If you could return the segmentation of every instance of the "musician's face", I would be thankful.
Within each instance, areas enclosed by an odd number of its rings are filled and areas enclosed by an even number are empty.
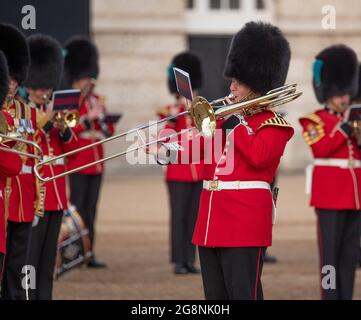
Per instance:
[[[48,88],[32,89],[34,88],[27,88],[27,91],[29,95],[29,99],[36,104],[43,104],[48,102],[50,98],[52,93],[52,89]]]
[[[92,78],[82,78],[73,82],[73,88],[78,89],[83,92],[89,90],[89,88],[93,85],[94,81]]]
[[[232,78],[232,81],[230,86],[230,90],[234,97],[233,100],[234,102],[238,102],[240,101],[249,94],[251,89],[246,85],[234,78]]]
[[[14,97],[16,95],[18,87],[18,82],[14,79],[10,79],[8,87],[8,92],[7,97],[10,98]]]
[[[342,96],[335,96],[328,99],[326,103],[329,108],[337,112],[344,112],[350,104],[351,101],[350,96],[351,95],[344,95]]]

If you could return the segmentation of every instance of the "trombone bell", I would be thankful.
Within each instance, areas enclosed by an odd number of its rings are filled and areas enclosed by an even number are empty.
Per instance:
[[[203,132],[204,125],[206,124],[211,128],[212,134],[213,135],[216,125],[216,118],[212,107],[210,103],[204,98],[200,96],[196,96],[193,100],[191,104],[190,115],[193,119],[195,125],[197,129],[201,132]]]

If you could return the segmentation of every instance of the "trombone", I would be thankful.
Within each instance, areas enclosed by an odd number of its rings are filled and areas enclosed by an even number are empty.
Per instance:
[[[298,98],[303,92],[297,92],[297,84],[292,84],[273,89],[263,96],[258,97],[237,103],[225,104],[226,98],[219,99],[209,102],[204,98],[199,96],[195,97],[192,102],[189,110],[167,117],[150,124],[145,124],[127,131],[74,150],[38,163],[34,166],[34,171],[38,179],[43,182],[47,182],[76,172],[89,167],[121,156],[148,146],[157,143],[170,139],[184,133],[192,131],[196,129],[206,136],[211,136],[215,133],[216,121],[234,113],[246,116],[251,116],[264,110],[273,108],[292,101]],[[142,143],[141,145],[92,162],[64,172],[60,174],[47,177],[41,177],[39,171],[42,166],[47,165],[55,161],[107,142],[121,138],[132,133],[137,133]],[[196,126],[149,142],[145,142],[139,131],[179,117],[188,113],[193,119],[195,125]],[[214,106],[221,103],[225,105],[214,111]]]
[[[31,146],[38,151],[38,155],[32,154],[34,153],[29,153],[10,148],[2,147],[0,147],[0,150],[6,152],[13,153],[31,158],[36,159],[40,161],[43,159],[43,153],[39,145],[32,141],[31,141],[21,138],[21,135],[16,133],[10,132],[8,130],[8,125],[7,121],[2,112],[0,112],[0,143],[2,144],[11,141],[13,141],[26,144]]]

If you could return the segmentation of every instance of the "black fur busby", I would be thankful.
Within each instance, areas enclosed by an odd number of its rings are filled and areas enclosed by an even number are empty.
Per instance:
[[[268,23],[258,22],[249,22],[234,36],[231,45],[228,55],[224,71],[224,76],[228,78],[234,78],[248,86],[255,92],[263,95],[270,90],[284,85],[287,76],[291,54],[289,44],[280,29]]]
[[[335,45],[328,47],[320,52],[316,57],[316,59],[313,64],[313,86],[317,99],[320,103],[324,103],[330,97],[335,96],[349,94],[353,97],[357,96],[358,88],[358,62],[356,53],[350,48],[342,44],[340,45]]]
[[[358,104],[360,104],[361,102],[361,64],[359,64],[358,69],[358,90],[357,94],[353,97],[353,103]]]
[[[40,34],[29,36],[28,42],[30,53],[30,66],[28,76],[25,82],[25,86],[34,89],[53,89],[58,87],[62,75],[64,60],[61,46],[58,41],[48,35]]]
[[[195,90],[201,88],[202,84],[202,65],[200,60],[198,56],[191,52],[182,52],[174,57],[168,69],[168,87],[171,94],[176,93],[177,89],[175,78],[173,70],[173,66],[179,68],[189,73],[192,87]]]
[[[5,56],[1,50],[0,53],[0,107],[1,107],[6,97],[8,91],[9,73],[7,63]]]
[[[92,78],[96,79],[99,73],[98,56],[98,52],[96,46],[86,38],[81,36],[77,36],[70,39],[66,42],[64,46],[65,52],[65,72],[64,74],[66,82],[71,85],[74,81],[83,78]]]
[[[5,55],[9,69],[9,73],[10,77],[14,79],[21,85],[26,78],[29,64],[29,51],[26,39],[22,32],[14,26],[9,24],[1,23],[0,26],[0,50],[2,50]]]

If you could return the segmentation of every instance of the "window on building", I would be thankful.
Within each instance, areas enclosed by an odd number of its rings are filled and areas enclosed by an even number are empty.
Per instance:
[[[210,1],[209,5],[211,9],[220,9],[221,7],[221,0],[210,0]]]
[[[232,9],[239,9],[240,7],[240,1],[242,0],[229,0],[229,8]]]
[[[265,1],[263,0],[256,0],[256,9],[260,10],[264,10],[265,8]]]
[[[223,9],[227,10],[228,9],[235,10],[240,9],[241,4],[241,0],[209,0],[209,8],[212,9]]]

